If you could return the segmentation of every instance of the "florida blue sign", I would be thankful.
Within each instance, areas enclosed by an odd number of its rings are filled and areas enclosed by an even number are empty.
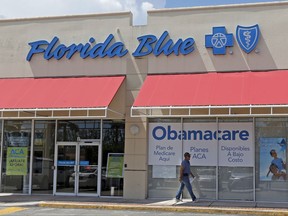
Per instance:
[[[89,58],[93,59],[97,58],[114,57],[123,57],[129,52],[126,48],[124,43],[116,40],[113,34],[111,34],[102,42],[96,42],[96,39],[92,37],[85,43],[74,44],[74,43],[66,45],[60,42],[61,40],[56,36],[50,41],[44,40],[40,40],[28,43],[30,46],[30,50],[26,58],[27,61],[31,61],[32,57],[37,54],[43,55],[44,59],[49,60],[53,58],[59,60],[64,57],[67,59],[71,59],[75,55],[79,55],[80,58],[84,59]],[[151,34],[139,36],[137,39],[139,43],[132,55],[135,57],[141,57],[149,55],[159,56],[162,55],[168,56],[172,54],[176,56],[183,55],[187,55],[191,53],[195,50],[195,40],[191,37],[184,39],[180,38],[176,40],[171,39],[168,32],[164,31],[160,37]],[[234,47],[234,38],[232,33],[227,33],[226,29],[223,25],[219,27],[213,27],[212,34],[205,35],[205,48],[212,48],[214,55],[225,55],[226,53],[227,47]],[[247,53],[250,53],[257,45],[260,33],[259,26],[255,25],[246,27],[237,25],[236,37],[240,47]]]
[[[255,25],[246,27],[238,25],[236,31],[236,38],[239,45],[241,49],[247,53],[249,53],[253,50],[254,50],[258,43],[260,32],[258,24]]]
[[[35,54],[43,54],[45,60],[49,60],[52,58],[59,60],[65,56],[67,59],[71,59],[75,54],[79,54],[82,59],[88,58],[103,58],[107,56],[111,58],[114,57],[121,57],[126,55],[128,51],[125,47],[124,43],[120,42],[116,42],[114,35],[110,34],[104,42],[96,43],[96,41],[92,36],[87,43],[83,44],[82,43],[76,44],[67,45],[63,44],[59,44],[59,38],[55,36],[51,41],[42,40],[31,42],[29,44],[31,48],[26,58],[27,61],[30,61]],[[158,56],[162,54],[168,56],[173,53],[177,56],[180,54],[186,55],[194,51],[194,44],[195,42],[193,38],[179,39],[175,42],[169,38],[169,33],[165,30],[159,38],[154,35],[145,35],[138,37],[139,44],[135,51],[131,54],[135,57],[142,57],[151,54]]]

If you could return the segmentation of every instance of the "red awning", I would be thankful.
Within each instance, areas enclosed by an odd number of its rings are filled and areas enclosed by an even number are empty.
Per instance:
[[[288,105],[288,70],[283,70],[281,71],[258,72],[212,73],[198,74],[176,75],[149,75],[146,79],[133,105],[134,108],[143,107],[192,106],[232,106],[255,105]]]
[[[118,76],[116,77],[99,77],[67,78],[39,78],[5,79],[0,79],[0,109],[50,109],[73,108],[87,108],[108,107],[124,79],[124,76]]]

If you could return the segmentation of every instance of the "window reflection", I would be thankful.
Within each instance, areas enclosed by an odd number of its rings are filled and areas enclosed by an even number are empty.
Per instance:
[[[241,199],[242,200],[252,201],[253,199],[253,168],[251,167],[219,167],[219,199],[228,200],[233,200],[233,199],[237,200]]]
[[[53,171],[52,167],[54,166],[55,132],[55,121],[35,121],[34,138],[34,144],[33,161],[32,165],[33,169],[32,180],[32,193],[47,194],[53,194]]]
[[[80,139],[100,139],[100,124],[101,124],[100,120],[71,120],[73,121],[67,120],[60,120],[62,121],[58,121],[57,140],[58,141],[77,141],[77,137],[80,137]]]
[[[17,193],[23,193],[27,194],[29,187],[29,169],[30,159],[31,133],[31,128],[32,122],[30,121],[8,120],[4,122],[4,140],[3,147],[2,170],[2,192]]]
[[[256,201],[263,201],[288,202],[287,190],[288,192],[287,166],[287,151],[288,129],[288,118],[256,118],[255,138],[256,144],[256,149],[255,147],[256,155],[256,175],[255,173],[256,181]],[[272,166],[275,158],[281,158],[286,165],[286,167],[280,169],[281,165]]]
[[[107,177],[107,173],[108,155],[112,153],[124,153],[125,130],[125,125],[124,121],[118,121],[118,122],[106,120],[104,121],[103,122],[103,130],[102,153],[103,151],[102,158],[102,164],[101,191],[101,196],[123,196],[123,177]]]

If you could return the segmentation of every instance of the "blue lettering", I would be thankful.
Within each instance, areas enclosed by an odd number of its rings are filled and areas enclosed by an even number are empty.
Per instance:
[[[186,55],[194,51],[194,44],[195,42],[193,38],[188,38],[181,44],[180,48],[180,52],[184,55]]]
[[[152,135],[154,139],[159,140],[163,140],[166,136],[166,130],[165,128],[161,126],[158,126],[154,128],[152,132]],[[161,134],[162,132],[162,136],[158,136],[157,133],[157,132],[159,129]]]
[[[248,140],[249,138],[249,132],[245,130],[241,131],[240,130],[239,138],[242,140]]]
[[[177,56],[178,56],[180,52],[181,54],[186,55],[194,51],[194,46],[195,42],[193,38],[187,38],[186,40],[178,39],[175,45],[172,39],[166,39],[169,37],[169,33],[165,30],[158,40],[157,37],[153,35],[145,35],[137,38],[140,43],[133,54],[132,55],[135,57],[139,57],[143,56],[148,55],[153,52],[154,55],[157,56],[161,55],[162,53],[167,56],[168,56],[173,53]],[[154,51],[153,49],[153,45],[155,42]]]
[[[143,56],[148,55],[153,51],[152,44],[157,40],[156,36],[152,35],[144,35],[146,36],[141,36],[137,38],[140,43],[134,53],[131,54],[136,57],[140,57]],[[146,50],[147,51],[143,51],[144,47]]]
[[[12,149],[11,152],[11,154],[24,154],[24,153],[23,149]]]
[[[177,138],[177,132],[175,130],[171,130],[171,126],[169,124],[168,129],[168,140],[176,140]]]
[[[110,34],[103,43],[95,44],[91,49],[91,44],[95,42],[95,38],[90,38],[89,41],[91,43],[87,43],[84,45],[81,43],[77,45],[73,44],[69,46],[63,45],[65,44],[60,44],[56,47],[57,42],[58,44],[59,38],[55,36],[50,43],[44,40],[37,41],[29,43],[31,48],[26,58],[27,62],[31,60],[34,54],[44,53],[44,59],[49,60],[53,57],[58,60],[62,58],[66,54],[66,59],[71,59],[75,53],[79,53],[81,58],[85,59],[89,56],[92,58],[100,57],[101,58],[107,56],[111,58],[115,56],[121,57],[127,54],[128,50],[124,46],[123,42],[117,42],[113,43],[114,35]]]
[[[26,58],[27,61],[30,61],[34,54],[41,53],[45,52],[45,49],[41,48],[40,46],[44,45],[48,45],[49,44],[48,42],[44,40],[39,40],[41,41],[32,42],[28,44],[32,47],[31,48]]]
[[[54,54],[54,58],[58,60],[62,58],[65,54],[67,49],[66,46],[61,44],[62,45],[60,45],[55,49]]]
[[[182,39],[180,39],[175,43],[177,44],[173,45],[173,41],[174,40],[170,39],[162,46],[163,42],[164,42],[168,35],[168,33],[166,30],[161,36],[157,42],[156,41],[155,47],[153,52],[155,56],[158,56],[163,53],[167,56],[169,56],[173,51],[177,57],[179,54],[179,46],[181,45],[182,41]]]
[[[52,58],[54,54],[52,53],[54,52],[51,53],[52,50],[58,41],[59,39],[58,37],[54,37],[50,43],[48,45],[46,51],[45,49],[44,57],[47,61],[48,60]]]
[[[183,130],[177,131],[173,129],[171,125],[168,125],[167,128],[162,126],[156,126],[152,131],[152,135],[154,139],[159,140],[165,140],[163,139],[172,140],[200,140],[198,141],[205,140],[225,140],[223,141],[235,140],[239,139],[244,141],[248,140],[250,135],[248,131],[246,130],[222,130],[217,130],[213,131],[209,130],[201,131],[203,130]]]
[[[188,136],[189,140],[194,139],[192,140],[197,140],[197,135],[198,133],[199,137],[198,139],[201,140],[202,140],[202,137],[203,135],[201,130],[196,131],[194,130],[190,131],[188,131]],[[192,137],[193,134],[193,139]]]

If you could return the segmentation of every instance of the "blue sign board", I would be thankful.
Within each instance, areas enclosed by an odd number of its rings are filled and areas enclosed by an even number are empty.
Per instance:
[[[49,60],[53,58],[59,60],[64,57],[71,59],[76,53],[83,59],[89,58],[96,59],[94,58],[115,57],[123,57],[129,52],[126,48],[124,43],[115,41],[114,35],[110,33],[104,42],[97,42],[92,36],[86,44],[81,44],[83,43],[67,45],[59,43],[59,39],[56,35],[51,41],[41,40],[30,42],[29,44],[31,48],[26,58],[27,61],[31,61],[32,57],[36,54],[42,54],[45,60]],[[138,37],[139,44],[132,54],[135,57],[143,57],[151,54],[155,56],[163,55],[168,56],[172,54],[177,56],[182,55],[187,55],[191,53],[195,50],[195,40],[191,37],[184,39],[180,39],[173,41],[170,37],[168,32],[165,30],[159,38],[151,34]],[[205,35],[205,48],[212,48],[214,55],[226,55],[226,47],[234,47],[233,33],[227,33],[225,26],[218,27],[213,27],[213,33]],[[250,53],[257,45],[260,33],[259,26],[257,25],[245,27],[237,25],[236,37],[240,47],[242,49],[247,53]]]
[[[246,27],[238,25],[236,31],[236,38],[239,45],[241,49],[247,53],[249,53],[253,50],[254,50],[258,42],[260,34],[259,25],[249,26]]]
[[[226,32],[226,28],[224,27],[213,27],[213,33],[210,35],[205,35],[205,47],[208,48],[212,48],[213,50],[213,54],[216,55],[220,55],[218,54],[225,55],[226,53],[226,47],[233,47],[234,43],[233,38],[233,34],[229,33]]]
[[[89,165],[89,161],[80,161],[79,164],[81,166],[88,166]]]
[[[75,165],[75,161],[73,160],[58,160],[58,161],[57,165],[60,166],[74,166]]]

